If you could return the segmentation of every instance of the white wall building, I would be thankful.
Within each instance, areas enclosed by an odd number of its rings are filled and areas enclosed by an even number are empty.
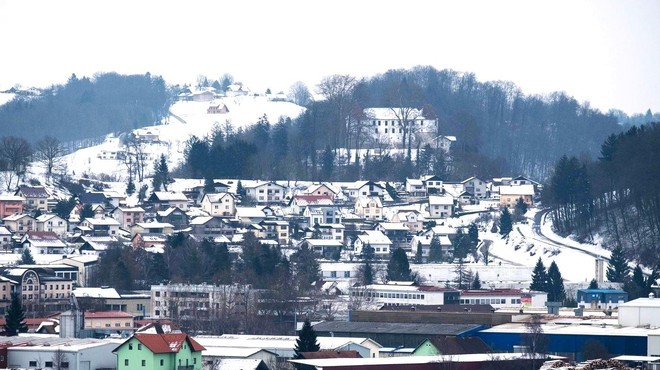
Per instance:
[[[70,338],[62,339],[58,337],[39,338],[35,337],[10,337],[2,341],[9,340],[15,345],[8,348],[7,363],[9,368],[19,368],[28,369],[41,368],[45,369],[60,368],[71,370],[85,370],[107,368],[116,368],[116,356],[112,352],[120,343],[107,340],[89,339],[78,339]],[[55,362],[60,362],[60,367],[55,366]]]
[[[622,304],[618,306],[618,317],[619,325],[623,326],[632,327],[646,326],[655,327],[660,327],[660,299],[656,299],[651,293],[649,298],[639,298]]]
[[[444,288],[433,286],[416,286],[411,282],[390,282],[386,284],[375,284],[364,286],[352,287],[350,290],[350,295],[357,299],[365,299],[373,302],[379,304],[399,306],[400,305],[438,305],[458,303],[459,295],[459,291],[449,288]]]

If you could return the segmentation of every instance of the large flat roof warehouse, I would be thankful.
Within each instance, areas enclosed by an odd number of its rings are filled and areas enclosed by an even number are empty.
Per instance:
[[[403,334],[427,335],[460,335],[474,330],[480,327],[480,325],[468,324],[421,324],[374,322],[356,322],[334,321],[328,321],[316,324],[312,327],[318,332],[355,333]]]

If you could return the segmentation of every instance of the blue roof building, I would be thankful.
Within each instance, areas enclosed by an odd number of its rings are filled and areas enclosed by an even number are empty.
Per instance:
[[[608,289],[579,289],[577,292],[577,301],[579,305],[583,305],[587,308],[610,309],[616,308],[620,304],[628,301],[628,293],[622,290]]]

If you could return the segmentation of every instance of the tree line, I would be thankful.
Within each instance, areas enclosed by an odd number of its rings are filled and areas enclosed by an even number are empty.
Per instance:
[[[30,141],[37,140],[43,136],[50,136],[62,142],[101,136],[112,133],[129,131],[133,129],[156,124],[167,116],[172,99],[172,93],[160,76],[153,76],[148,73],[141,75],[122,75],[115,73],[100,73],[91,78],[86,77],[78,78],[74,73],[64,85],[55,85],[41,91],[41,95],[34,97],[18,97],[0,107],[0,122],[6,123],[3,127],[3,135],[21,137]],[[29,136],[29,133],[40,133],[39,137]]]
[[[623,133],[609,135],[601,145],[600,155],[597,160],[564,156],[557,162],[549,185],[543,193],[543,203],[552,207],[552,219],[554,228],[564,235],[574,234],[584,240],[592,240],[595,234],[603,234],[606,238],[606,243],[613,248],[621,247],[631,260],[644,261],[644,265],[651,268],[660,263],[656,248],[660,241],[660,170],[657,164],[660,159],[660,125],[656,123],[639,127],[634,126]]]

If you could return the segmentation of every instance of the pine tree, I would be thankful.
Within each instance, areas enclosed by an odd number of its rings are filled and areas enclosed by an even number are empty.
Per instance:
[[[365,263],[360,266],[360,273],[361,281],[362,285],[370,285],[374,283],[374,272],[373,267],[369,261],[367,260]]]
[[[429,249],[429,259],[428,257],[429,262],[441,262],[442,260],[442,255],[441,244],[438,236],[434,236],[431,241],[431,243]]]
[[[522,197],[519,197],[517,201],[514,210],[514,214],[517,220],[521,220],[525,217],[524,216],[528,209],[527,205],[524,201]]]
[[[598,289],[598,284],[596,280],[597,279],[592,279],[589,284],[588,289]]]
[[[130,196],[131,195],[135,193],[136,189],[135,183],[133,182],[132,178],[129,178],[126,189],[126,194]]]
[[[27,248],[23,248],[20,261],[19,260],[19,264],[24,265],[34,265],[35,261],[31,253],[30,249],[26,247]]]
[[[242,184],[240,180],[237,182],[237,186],[236,193],[240,200],[246,196],[246,191]]]
[[[321,175],[322,180],[331,180],[334,172],[334,154],[330,146],[328,144],[322,154],[321,161],[321,171],[322,177]]]
[[[500,215],[500,234],[504,236],[508,235],[512,230],[512,220],[511,215],[508,208],[504,207]]]
[[[410,281],[412,276],[412,272],[410,268],[407,256],[405,252],[402,248],[397,248],[392,254],[387,266],[387,281]]]
[[[607,279],[611,282],[624,282],[625,278],[630,274],[630,268],[628,262],[621,247],[618,246],[612,250],[611,256],[606,273]]]
[[[320,347],[317,340],[317,336],[315,331],[311,325],[309,319],[305,319],[304,323],[299,333],[298,339],[296,340],[296,344],[294,348],[294,359],[298,359],[302,358],[302,352],[318,352],[320,349]]]
[[[453,247],[453,252],[454,258],[462,259],[466,258],[468,253],[469,253],[471,248],[469,236],[463,232],[463,230],[459,228],[456,234],[452,243]]]
[[[94,211],[91,205],[92,204],[84,204],[81,211],[80,219],[83,220],[86,218],[93,218],[95,215]]]
[[[530,290],[537,291],[546,291],[547,293],[548,287],[548,278],[546,269],[540,257],[539,258],[533,270],[532,277],[532,282],[530,285]]]
[[[11,302],[6,314],[5,315],[5,336],[16,336],[20,333],[24,333],[27,332],[27,326],[25,320],[25,313],[23,309],[19,294],[15,292],[11,294]]]
[[[479,240],[479,233],[477,225],[474,222],[469,225],[468,230],[468,235],[470,239],[471,244],[475,246],[478,244]]]
[[[415,262],[416,264],[420,264],[423,263],[423,250],[422,243],[420,242],[418,242],[416,250],[415,258]]]
[[[362,259],[366,261],[374,260],[375,256],[375,252],[374,248],[369,244],[371,243],[367,243],[362,249]]]
[[[564,281],[558,268],[557,264],[553,261],[549,267],[547,275],[548,277],[548,301],[553,302],[563,302],[566,297],[564,285]]]
[[[481,289],[481,283],[480,279],[479,274],[477,271],[474,276],[474,280],[472,281],[471,288],[476,290]]]

